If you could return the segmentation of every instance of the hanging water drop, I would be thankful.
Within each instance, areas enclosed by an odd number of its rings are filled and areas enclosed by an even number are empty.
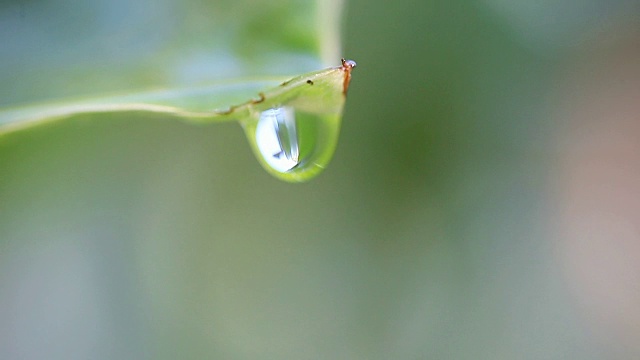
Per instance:
[[[301,76],[282,83],[279,87],[260,94],[260,98],[247,103],[246,109],[251,115],[241,122],[253,150],[263,167],[274,176],[290,182],[301,182],[311,179],[322,171],[330,161],[337,144],[343,108],[352,70],[356,62],[343,60],[341,67],[337,67]],[[235,109],[245,109],[243,106]]]
[[[335,114],[321,115],[300,110],[293,107],[286,106],[268,109],[261,112],[257,120],[245,125],[245,132],[258,158],[267,171],[284,180],[296,182],[308,180],[322,171],[330,160],[337,144],[340,125],[340,116]]]

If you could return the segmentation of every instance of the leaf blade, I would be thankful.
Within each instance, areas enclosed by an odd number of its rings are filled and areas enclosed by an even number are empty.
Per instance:
[[[102,113],[132,111],[163,113],[189,122],[200,123],[207,123],[237,120],[242,121],[253,113],[264,110],[275,105],[292,102],[296,105],[315,112],[321,111],[340,112],[345,99],[341,99],[340,85],[344,77],[344,67],[333,67],[328,69],[307,73],[279,83],[275,79],[242,83],[230,83],[205,87],[199,87],[148,92],[80,101],[39,105],[20,108],[6,109],[0,112],[0,135],[5,134],[84,113]],[[306,102],[298,99],[305,94],[316,100]],[[314,84],[313,89],[309,89],[308,79]]]

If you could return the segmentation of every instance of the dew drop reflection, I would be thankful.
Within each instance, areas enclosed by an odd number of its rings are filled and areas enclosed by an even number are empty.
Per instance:
[[[275,170],[281,172],[285,172],[291,170],[299,164],[300,157],[296,122],[294,110],[288,107],[280,107],[267,110],[261,113],[256,129],[256,141],[259,151],[266,162]]]
[[[337,143],[341,117],[341,113],[327,114],[321,114],[303,111],[293,106],[280,106],[259,112],[255,117],[244,122],[243,127],[249,142],[256,156],[265,169],[273,175],[285,181],[296,182],[307,181],[323,171],[331,159]]]

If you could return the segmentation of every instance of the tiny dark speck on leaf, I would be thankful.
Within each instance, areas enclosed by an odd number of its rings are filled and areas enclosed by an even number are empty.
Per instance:
[[[306,83],[310,85],[313,85],[314,84],[312,80],[307,80]]]

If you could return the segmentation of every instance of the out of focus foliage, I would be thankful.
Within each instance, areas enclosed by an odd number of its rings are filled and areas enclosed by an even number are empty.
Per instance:
[[[257,165],[237,124],[196,127],[147,114],[93,115],[18,133],[0,140],[0,358],[34,359],[190,358],[257,359],[593,359],[638,357],[640,255],[635,203],[640,192],[634,141],[638,82],[637,5],[623,1],[566,1],[542,6],[523,1],[351,1],[345,4],[344,56],[358,60],[335,160],[319,178],[300,186],[274,180]],[[317,31],[334,31],[334,21],[324,25],[315,20],[315,3],[299,1],[117,2],[55,1],[2,4],[0,22],[0,90],[2,105],[146,87],[184,85],[242,75],[295,73],[317,68],[321,41]],[[26,37],[14,36],[26,26],[34,33]],[[92,43],[89,28],[103,40]]]
[[[54,99],[136,91],[152,88],[184,87],[239,77],[274,75],[289,75],[322,68],[319,60],[321,43],[319,8],[324,6],[311,1],[192,1],[103,1],[50,0],[46,1],[18,1],[5,3],[0,10],[0,64],[0,106],[16,105]],[[338,23],[328,19],[321,25],[334,26]]]

